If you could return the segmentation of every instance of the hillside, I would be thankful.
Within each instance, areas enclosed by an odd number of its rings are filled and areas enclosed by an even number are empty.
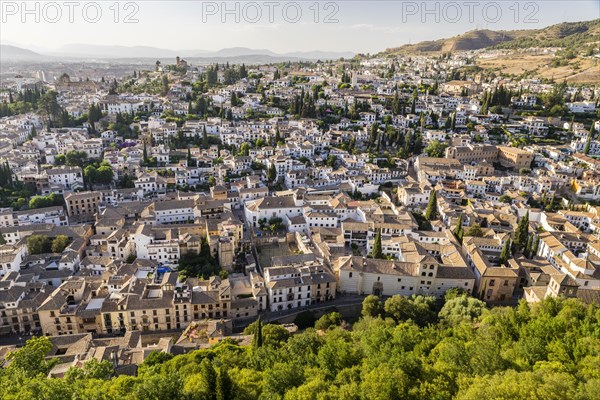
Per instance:
[[[503,31],[481,30],[474,30],[451,38],[420,42],[415,44],[401,46],[397,48],[387,49],[385,53],[404,53],[427,52],[444,52],[455,51],[472,50],[484,48],[496,45],[503,42],[515,40],[517,33],[522,31]]]
[[[450,38],[428,41],[387,49],[384,53],[391,54],[428,52],[442,52],[475,50],[494,47],[512,49],[535,47],[563,47],[580,46],[584,44],[600,41],[600,19],[589,21],[557,24],[542,29],[505,31],[475,30]]]
[[[459,400],[499,399],[526,400],[597,399],[600,388],[599,324],[600,312],[597,306],[586,306],[581,300],[549,297],[539,304],[520,303],[518,307],[497,307],[487,310],[483,302],[466,296],[456,296],[456,292],[446,297],[445,305],[437,315],[432,309],[435,303],[434,298],[392,296],[383,305],[377,297],[371,296],[365,300],[362,319],[351,326],[342,322],[340,313],[328,314],[315,323],[320,330],[308,329],[292,336],[280,325],[264,325],[251,346],[240,346],[230,339],[211,347],[176,356],[163,353],[150,353],[138,370],[137,376],[114,376],[113,364],[105,357],[98,362],[97,354],[84,353],[80,356],[92,358],[80,368],[69,367],[69,363],[57,367],[58,372],[67,370],[64,379],[45,377],[56,362],[43,358],[53,348],[49,338],[41,337],[28,340],[26,346],[11,354],[9,366],[0,370],[0,398],[8,400],[32,399],[173,400],[236,400],[269,399],[292,400],[312,399],[345,400],[418,400],[422,399]],[[253,323],[245,333],[257,333],[261,323]],[[72,356],[59,356],[67,362]]]
[[[0,47],[0,60],[8,62],[11,61],[35,61],[43,59],[47,57],[27,49],[21,48],[16,46],[1,44]]]
[[[514,40],[497,44],[495,48],[520,49],[534,47],[551,47],[574,48],[593,43],[597,44],[600,40],[600,19],[595,20],[571,23],[563,23],[551,26],[540,30],[520,31],[527,33],[514,38]]]

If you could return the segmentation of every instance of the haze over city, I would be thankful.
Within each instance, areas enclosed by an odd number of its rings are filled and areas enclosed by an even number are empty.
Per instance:
[[[389,47],[452,36],[474,29],[508,30],[538,28],[560,22],[584,20],[600,13],[600,3],[591,0],[520,2],[454,2],[364,1],[343,0],[334,2],[262,2],[145,1],[108,3],[99,1],[100,16],[97,23],[85,22],[83,10],[89,14],[88,21],[97,17],[96,8],[85,8],[89,2],[82,2],[70,9],[58,3],[59,7],[44,9],[45,2],[2,2],[2,23],[0,29],[1,43],[22,46],[34,51],[58,51],[62,46],[75,43],[103,45],[148,46],[178,50],[203,50],[212,51],[230,47],[265,48],[279,53],[320,50],[328,51],[377,52]]]

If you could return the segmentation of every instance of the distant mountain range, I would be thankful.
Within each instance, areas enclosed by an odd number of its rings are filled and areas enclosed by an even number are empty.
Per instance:
[[[589,21],[556,24],[542,29],[503,31],[481,30],[474,30],[454,37],[405,45],[399,47],[387,49],[384,53],[391,54],[428,52],[443,52],[475,50],[494,47],[499,48],[506,48],[553,47],[569,47],[585,45],[600,41],[600,19]]]
[[[117,59],[121,60],[160,59],[180,57],[193,62],[223,62],[227,61],[236,62],[273,62],[311,60],[326,60],[344,58],[352,58],[355,54],[351,52],[336,52],[318,51],[281,53],[276,53],[267,49],[254,49],[242,47],[225,48],[217,51],[197,50],[172,50],[148,46],[126,46],[104,45],[71,44],[52,50],[41,50],[37,52],[13,45],[1,44],[0,49],[0,55],[3,61],[50,61],[54,59],[69,59],[106,60]]]
[[[272,63],[288,61],[317,60],[328,60],[355,57],[353,52],[317,51],[277,53],[267,49],[255,49],[243,47],[226,48],[216,51],[194,49],[190,50],[172,50],[149,46],[133,46],[70,44],[53,50],[36,48],[36,52],[16,45],[0,44],[0,59],[4,62],[14,62],[25,61],[34,62],[71,60],[75,61],[90,60],[118,60],[122,62],[153,62],[158,59],[163,62],[167,59],[173,59],[177,56],[198,64],[215,62],[250,63]],[[382,54],[400,54],[426,52],[443,52],[475,50],[489,48],[567,47],[576,48],[600,42],[600,19],[590,21],[562,23],[539,29],[506,31],[474,30],[454,37],[405,45],[385,50]]]
[[[45,56],[30,50],[11,45],[0,44],[0,61],[35,61],[43,59]]]

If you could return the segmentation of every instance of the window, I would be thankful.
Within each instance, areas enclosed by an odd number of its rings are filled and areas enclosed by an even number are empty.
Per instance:
[[[352,272],[349,272],[349,278],[352,278],[353,274]]]
[[[489,286],[495,286],[495,280],[493,279],[492,278],[489,282]]]

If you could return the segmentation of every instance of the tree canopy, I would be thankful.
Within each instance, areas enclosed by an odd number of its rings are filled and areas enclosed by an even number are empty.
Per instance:
[[[587,305],[577,299],[549,298],[532,306],[523,301],[515,307],[498,307],[489,309],[481,302],[457,291],[449,291],[441,310],[437,315],[430,307],[428,298],[388,298],[384,311],[373,309],[379,299],[369,296],[370,311],[352,326],[327,324],[329,329],[318,332],[311,328],[290,336],[282,326],[263,324],[264,340],[261,346],[239,346],[229,339],[211,347],[176,356],[151,354],[139,368],[137,376],[115,376],[111,366],[104,362],[88,361],[80,370],[70,369],[65,379],[47,378],[47,374],[54,363],[43,358],[52,349],[48,338],[42,337],[29,340],[26,346],[10,354],[8,367],[0,370],[0,398],[8,400],[27,399],[182,399],[220,400],[231,399],[350,399],[365,400],[412,399],[467,400],[492,399],[531,400],[596,399],[600,385],[600,338],[599,329],[600,309],[595,305]],[[431,319],[424,324],[421,313]],[[256,331],[257,323],[247,330]]]

